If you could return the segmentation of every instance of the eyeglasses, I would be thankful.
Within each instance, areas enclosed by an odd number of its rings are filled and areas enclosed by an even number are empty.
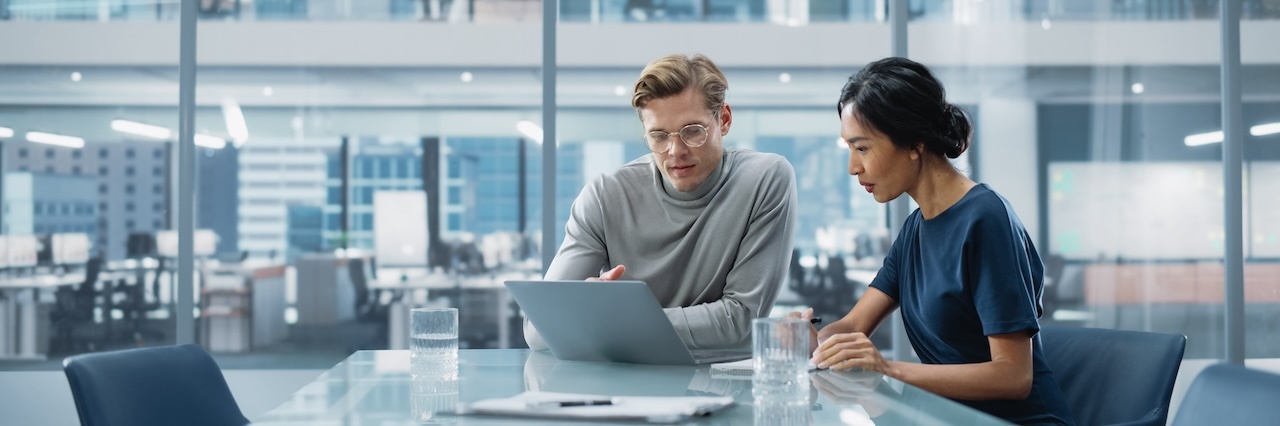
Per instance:
[[[682,128],[677,132],[669,132],[657,131],[649,132],[643,137],[649,149],[654,152],[665,152],[669,150],[674,136],[678,135],[680,139],[687,147],[694,148],[700,147],[707,141],[708,131],[707,127],[700,124],[691,124]]]

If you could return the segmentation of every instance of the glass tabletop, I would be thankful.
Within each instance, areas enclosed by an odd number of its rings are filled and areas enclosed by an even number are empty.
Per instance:
[[[782,396],[753,397],[751,376],[714,371],[708,366],[667,366],[561,361],[549,353],[518,349],[496,350],[459,350],[457,384],[443,387],[411,380],[409,351],[358,351],[326,372],[272,410],[254,419],[254,425],[380,425],[451,424],[475,425],[524,424],[566,424],[564,420],[543,420],[480,416],[457,416],[434,409],[492,398],[510,397],[525,391],[535,391],[624,396],[730,396],[736,403],[728,409],[696,420],[692,424],[720,425],[773,424],[922,425],[1002,425],[1008,423],[963,405],[878,374],[823,371],[811,373],[809,392]],[[611,424],[606,422],[575,421],[571,424]]]

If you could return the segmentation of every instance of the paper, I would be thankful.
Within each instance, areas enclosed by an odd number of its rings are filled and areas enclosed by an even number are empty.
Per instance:
[[[728,407],[734,403],[731,397],[646,397],[575,394],[530,391],[508,398],[489,399],[462,405],[459,411],[462,415],[472,414],[550,418],[585,419],[637,420],[655,423],[678,423],[696,416],[705,416]],[[558,406],[557,402],[594,401],[611,400],[611,405]]]

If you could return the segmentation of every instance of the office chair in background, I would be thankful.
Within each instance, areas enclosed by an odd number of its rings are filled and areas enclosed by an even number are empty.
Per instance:
[[[1227,425],[1253,425],[1274,424],[1280,420],[1280,408],[1277,404],[1280,399],[1280,375],[1265,372],[1231,364],[1215,364],[1202,371],[1191,384],[1172,423],[1177,426],[1222,424]]]
[[[167,346],[78,355],[64,359],[64,367],[82,426],[139,425],[237,426],[250,423],[240,410],[226,383],[221,371],[210,355],[199,346],[189,344],[178,346]]]
[[[1083,425],[1103,425],[1116,424],[1162,426],[1166,424],[1173,387],[1186,345],[1186,337],[1182,335],[1122,330],[1054,326],[1043,326],[1039,332],[1045,359],[1061,389],[1076,423]]]
[[[53,354],[65,354],[91,351],[98,342],[88,339],[76,338],[73,332],[78,328],[86,328],[85,326],[94,322],[94,310],[98,293],[96,285],[104,261],[100,256],[89,260],[85,267],[85,281],[74,287],[59,287],[55,293],[55,302],[50,313],[53,334],[51,338],[49,352]]]

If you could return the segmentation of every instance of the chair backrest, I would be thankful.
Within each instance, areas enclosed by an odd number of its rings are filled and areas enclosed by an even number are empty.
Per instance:
[[[1231,364],[1215,364],[1202,371],[1192,383],[1173,421],[1173,426],[1196,425],[1250,425],[1275,424],[1280,418],[1280,375],[1265,372]]]
[[[198,346],[190,344],[78,355],[64,359],[64,367],[82,426],[137,425],[244,425],[249,423],[238,407],[219,368],[210,355]]]
[[[1184,335],[1134,331],[1054,326],[1043,326],[1040,335],[1045,359],[1060,387],[1076,423],[1083,425],[1100,425],[1122,423],[1138,425],[1165,425],[1167,418],[1173,386],[1184,354],[1186,339]]]

